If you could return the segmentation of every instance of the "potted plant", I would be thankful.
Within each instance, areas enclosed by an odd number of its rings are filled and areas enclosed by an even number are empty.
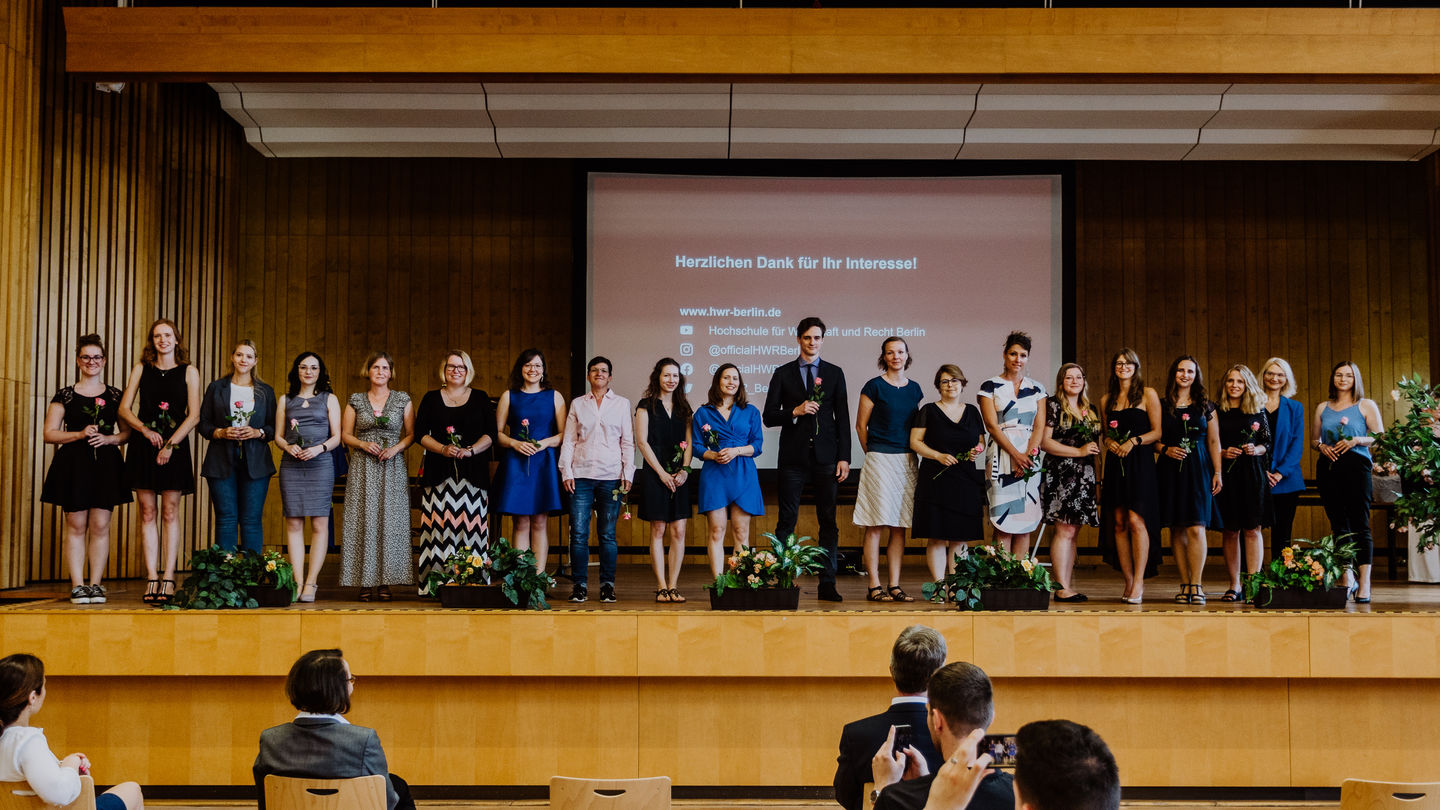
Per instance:
[[[715,610],[752,610],[756,609],[793,610],[798,609],[799,591],[794,579],[802,575],[818,573],[824,568],[825,550],[817,546],[804,544],[810,537],[797,538],[792,533],[783,541],[771,533],[764,533],[771,547],[767,550],[746,546],[739,547],[727,560],[726,568],[714,581],[706,586],[710,593],[711,608]]]
[[[1371,450],[1376,466],[1393,473],[1398,473],[1402,484],[1401,493],[1395,501],[1395,522],[1401,532],[1413,526],[1417,551],[1425,551],[1437,544],[1440,522],[1440,487],[1434,486],[1435,471],[1440,469],[1440,396],[1434,386],[1428,386],[1417,376],[1412,378],[1401,378],[1391,396],[1397,403],[1403,398],[1410,406],[1410,413],[1382,433],[1372,434],[1374,441]]]
[[[1053,583],[1047,569],[1028,557],[1018,558],[997,544],[978,546],[965,555],[956,557],[956,570],[937,583],[927,583],[921,587],[926,599],[932,599],[938,591],[948,600],[953,600],[960,610],[1048,610]]]
[[[1337,543],[1331,535],[1316,541],[1298,540],[1289,547],[1282,549],[1280,556],[1259,571],[1245,576],[1244,589],[1245,600],[1260,608],[1313,609],[1336,609],[1346,607],[1346,587],[1336,584],[1352,566],[1355,554],[1355,544],[1350,542]]]
[[[536,560],[532,551],[516,549],[503,538],[496,538],[483,553],[468,549],[457,550],[426,576],[426,590],[438,596],[444,607],[547,609],[546,590],[556,582],[548,573],[536,570]]]
[[[274,551],[258,554],[249,550],[227,551],[216,544],[209,548],[193,552],[190,561],[191,572],[167,607],[197,609],[254,608],[262,606],[288,606],[294,599],[296,588],[292,565],[284,556]]]

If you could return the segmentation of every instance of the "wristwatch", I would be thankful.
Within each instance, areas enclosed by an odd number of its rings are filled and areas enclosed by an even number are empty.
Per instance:
[[[881,789],[877,787],[872,789],[869,794],[869,800],[873,806],[873,804],[878,801],[879,794]]]

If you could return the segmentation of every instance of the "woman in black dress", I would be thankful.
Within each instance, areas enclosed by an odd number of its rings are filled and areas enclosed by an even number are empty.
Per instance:
[[[419,480],[422,488],[420,552],[418,562],[420,596],[439,597],[427,591],[426,577],[459,550],[486,555],[489,541],[488,521],[490,480],[489,461],[496,430],[495,413],[487,392],[470,387],[476,374],[469,353],[456,349],[447,354],[438,373],[444,387],[424,394],[415,417],[415,435],[425,451]]]
[[[960,368],[953,364],[944,364],[936,373],[934,383],[939,393],[939,400],[922,406],[910,431],[909,446],[921,460],[917,477],[911,533],[913,537],[927,540],[927,561],[932,581],[940,582],[952,567],[954,559],[967,542],[983,539],[985,477],[975,460],[983,456],[985,428],[978,407],[961,402],[960,397],[968,381]],[[943,599],[943,592],[937,589],[936,596]]]
[[[1202,373],[1194,357],[1186,355],[1176,359],[1170,367],[1165,398],[1162,402],[1162,436],[1157,446],[1162,455],[1157,466],[1162,519],[1171,532],[1172,549],[1180,572],[1182,588],[1175,598],[1176,603],[1205,604],[1206,598],[1202,584],[1203,570],[1208,552],[1206,530],[1212,526],[1219,528],[1215,507],[1215,496],[1222,490],[1222,478],[1219,430],[1215,404],[1207,399]]]
[[[130,429],[118,420],[121,391],[104,383],[106,351],[100,336],[88,333],[79,339],[76,358],[81,380],[55,393],[47,409],[43,435],[44,442],[58,446],[42,487],[41,502],[61,506],[65,518],[64,554],[72,585],[71,601],[78,604],[105,603],[107,599],[102,580],[108,561],[110,520],[115,506],[133,500],[122,479],[124,461],[119,446],[129,439]],[[88,585],[84,576],[87,559],[90,566]]]
[[[1100,546],[1104,560],[1121,571],[1126,584],[1120,601],[1129,604],[1140,604],[1143,599],[1144,579],[1155,575],[1160,557],[1159,534],[1160,527],[1154,453],[1147,446],[1157,442],[1161,433],[1161,408],[1157,391],[1144,385],[1139,357],[1132,349],[1123,348],[1113,356],[1107,394],[1102,399],[1105,457],[1101,504]]]
[[[1259,570],[1264,558],[1263,529],[1272,523],[1271,489],[1266,475],[1272,441],[1269,422],[1264,411],[1267,397],[1252,372],[1242,363],[1228,369],[1222,385],[1223,395],[1220,402],[1218,419],[1223,461],[1224,487],[1215,500],[1223,526],[1222,541],[1230,584],[1221,601],[1243,601],[1241,536],[1244,540],[1243,554],[1244,570],[1253,574]]]
[[[635,412],[635,440],[644,462],[637,475],[640,519],[650,522],[652,567],[657,581],[656,602],[684,603],[687,599],[677,591],[678,579],[684,555],[686,530],[691,514],[688,480],[692,453],[689,438],[693,413],[684,392],[685,379],[676,360],[666,357],[658,361],[652,369],[647,386]],[[664,547],[667,531],[669,535],[668,558]]]
[[[188,361],[188,354],[174,321],[162,318],[151,324],[140,362],[131,370],[121,402],[119,416],[132,430],[126,458],[125,475],[128,486],[135,491],[140,505],[140,527],[147,577],[143,600],[148,604],[165,604],[174,593],[180,542],[179,497],[195,491],[195,478],[188,437],[198,424],[201,398],[200,374]],[[162,530],[164,546],[163,578],[159,558]]]
[[[1053,573],[1060,587],[1053,596],[1057,602],[1085,602],[1088,597],[1072,588],[1072,576],[1076,553],[1075,540],[1081,526],[1098,526],[1098,516],[1096,467],[1099,453],[1100,420],[1088,398],[1086,378],[1082,367],[1074,363],[1065,363],[1058,370],[1055,389],[1057,393],[1047,398],[1045,406],[1046,419],[1041,445],[1048,458],[1044,469],[1041,492],[1044,520],[1054,526],[1050,549]]]

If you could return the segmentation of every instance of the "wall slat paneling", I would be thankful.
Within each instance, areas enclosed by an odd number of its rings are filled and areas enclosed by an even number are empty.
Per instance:
[[[37,34],[40,0],[13,0],[0,5],[0,302],[0,334],[6,338],[0,346],[0,435],[0,480],[7,484],[0,488],[0,531],[7,540],[0,543],[0,588],[24,584],[31,546],[7,538],[28,538],[32,531],[32,496],[38,490],[28,472],[37,439],[30,426],[32,327],[34,320],[34,290],[31,270],[36,241],[37,202],[35,193],[38,167],[37,140],[39,109],[40,60]]]
[[[130,85],[120,94],[100,94],[92,84],[71,79],[63,73],[64,48],[59,4],[44,4],[39,125],[35,138],[41,169],[34,197],[39,210],[38,239],[26,264],[27,295],[38,304],[25,324],[6,333],[31,339],[39,350],[25,357],[25,375],[35,383],[22,409],[35,448],[26,455],[24,481],[41,481],[52,453],[38,438],[51,394],[75,380],[74,341],[82,333],[97,331],[109,344],[108,382],[122,388],[131,365],[138,360],[147,325],[160,315],[176,320],[202,378],[210,379],[230,350],[222,338],[223,312],[231,306],[226,274],[234,260],[235,160],[243,142],[238,127],[221,111],[214,93],[204,86]],[[59,508],[38,504],[38,485],[26,495],[25,519],[35,530],[11,533],[27,551],[26,579],[57,579],[66,575],[61,560],[63,518]],[[117,510],[108,577],[129,577],[142,570],[133,506]],[[204,485],[195,497],[183,499],[181,517],[185,549],[209,544],[211,514]]]

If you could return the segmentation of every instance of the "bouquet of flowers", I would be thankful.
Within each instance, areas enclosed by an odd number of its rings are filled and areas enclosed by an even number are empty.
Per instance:
[[[1416,534],[1417,549],[1423,551],[1436,545],[1440,528],[1440,487],[1434,486],[1435,471],[1440,469],[1440,393],[1435,386],[1427,385],[1417,376],[1400,379],[1397,389],[1391,392],[1392,401],[1408,401],[1411,410],[1403,419],[1399,418],[1383,433],[1373,434],[1375,440],[1371,447],[1375,463],[1397,472],[1406,485],[1395,503],[1396,522],[1402,527],[1413,526]]]
[[[191,573],[166,607],[178,609],[258,608],[258,601],[249,595],[247,587],[267,587],[288,591],[293,601],[297,586],[292,565],[287,558],[273,550],[260,553],[246,550],[228,551],[217,545],[192,553],[190,561]]]
[[[469,549],[459,549],[428,574],[424,582],[427,593],[436,594],[441,586],[451,585],[462,586],[497,585],[513,605],[521,605],[521,594],[528,595],[530,608],[537,610],[549,609],[545,591],[556,583],[548,573],[536,570],[536,560],[532,551],[516,549],[503,538],[495,538],[484,553]]]
[[[1244,575],[1244,599],[1253,602],[1262,590],[1299,589],[1308,591],[1327,590],[1333,587],[1353,565],[1356,547],[1352,541],[1338,542],[1333,536],[1327,536],[1317,541],[1297,540],[1294,544],[1281,550],[1280,556],[1256,573]]]
[[[954,601],[962,608],[972,610],[983,610],[982,591],[989,589],[1022,589],[1048,592],[1054,590],[1054,585],[1047,569],[1028,557],[1016,557],[997,544],[979,546],[964,556],[956,555],[956,571],[938,582],[924,583],[922,593],[926,599],[935,599],[939,593],[947,600]]]
[[[798,538],[792,533],[784,541],[769,532],[762,536],[769,540],[770,550],[764,550],[749,546],[741,546],[727,559],[725,569],[707,588],[719,595],[731,589],[792,588],[798,576],[817,573],[823,569],[826,553],[823,548],[805,544],[809,537]]]

